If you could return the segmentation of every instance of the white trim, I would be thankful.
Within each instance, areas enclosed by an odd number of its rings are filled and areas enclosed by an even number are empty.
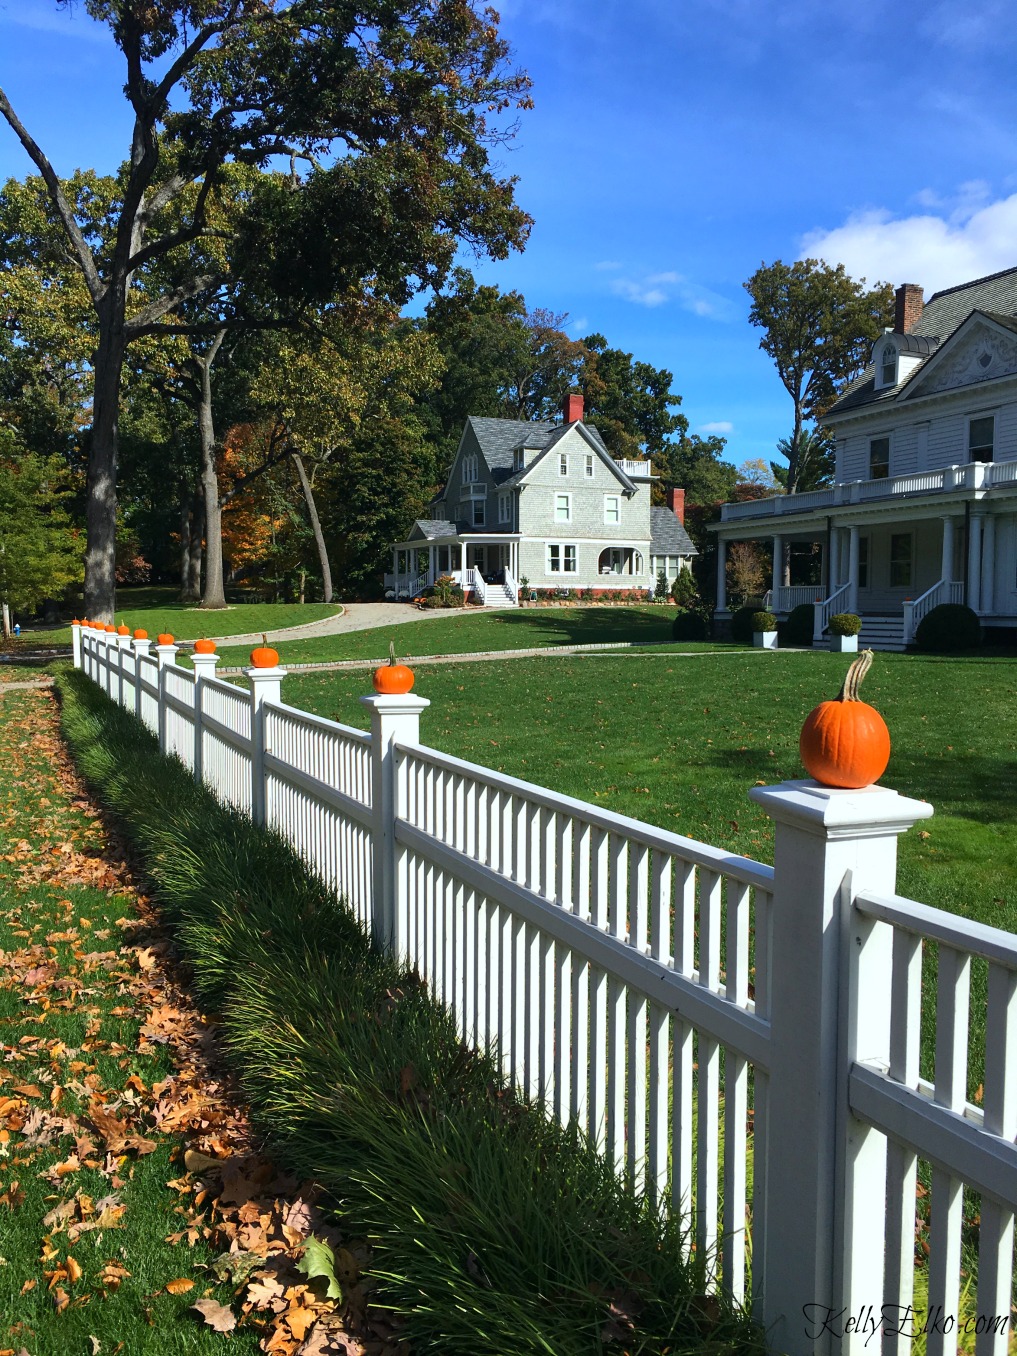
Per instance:
[[[555,523],[570,524],[572,521],[572,492],[553,491],[553,503],[552,507],[553,515],[553,520]],[[566,512],[566,517],[559,517],[559,500],[566,500],[565,508]]]
[[[566,575],[573,576],[578,574],[578,542],[551,542],[544,542],[544,571],[545,577],[559,578]],[[561,569],[555,571],[550,568],[551,554],[552,549],[558,550]],[[573,551],[573,567],[570,571],[565,568],[567,550]]]
[[[968,414],[965,419],[965,448],[969,464],[976,459],[972,456],[971,437],[971,424],[981,420],[992,419],[993,429],[990,461],[994,460],[999,428],[999,406],[995,405],[989,409],[974,412]]]
[[[569,464],[569,457],[568,453],[562,452],[559,456],[558,473],[560,478],[568,478],[570,469]]]
[[[603,499],[603,521],[605,525],[621,525],[621,495],[604,494]],[[613,502],[616,517],[609,517],[609,504]]]

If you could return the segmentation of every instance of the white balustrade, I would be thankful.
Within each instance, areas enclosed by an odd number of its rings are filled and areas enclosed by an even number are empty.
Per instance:
[[[587,1134],[632,1188],[661,1210],[681,1213],[713,1285],[752,1302],[775,1352],[867,1356],[877,1347],[865,1327],[823,1344],[802,1310],[904,1309],[927,1286],[931,1313],[982,1315],[975,1356],[1006,1356],[1013,1270],[1017,1159],[1017,937],[895,896],[896,838],[932,808],[876,786],[854,793],[797,781],[750,792],[777,824],[772,868],[420,745],[419,714],[429,703],[415,696],[369,698],[371,735],[300,711],[280,701],[281,669],[243,688],[176,668],[174,646],[128,655],[102,633],[82,629],[80,664],[85,674],[161,734],[166,749],[193,763],[198,714],[200,775],[223,802],[264,820],[347,902],[377,946],[390,946],[453,1014],[463,1040],[493,1053],[520,1097]],[[927,1267],[914,1261],[921,1172],[930,1204]],[[972,975],[985,974],[984,1035],[970,1036]],[[934,1027],[934,1063],[919,1068],[923,1011]],[[957,1332],[933,1330],[926,1341],[929,1354],[955,1351]],[[969,1245],[977,1239],[977,1294],[963,1299]],[[980,1098],[970,1088],[968,1057],[985,1064]],[[902,1333],[881,1341],[888,1356],[910,1349]]]

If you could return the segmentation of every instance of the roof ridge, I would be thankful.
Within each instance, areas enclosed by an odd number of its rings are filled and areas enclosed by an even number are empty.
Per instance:
[[[983,277],[937,291],[924,303],[926,307],[930,306],[933,302],[940,298],[987,282],[996,280],[1012,273],[1017,273],[1017,265],[1015,265]]]

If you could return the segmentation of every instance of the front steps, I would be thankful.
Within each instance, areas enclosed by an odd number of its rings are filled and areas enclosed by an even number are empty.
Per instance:
[[[858,650],[869,648],[873,650],[903,652],[906,648],[903,638],[903,618],[899,616],[863,616],[861,630],[858,637]],[[825,648],[825,641],[816,647]]]
[[[503,584],[487,584],[484,606],[490,608],[508,608],[518,606],[507,586]]]

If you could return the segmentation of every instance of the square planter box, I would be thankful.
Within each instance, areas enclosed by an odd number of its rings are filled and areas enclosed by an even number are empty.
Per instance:
[[[774,631],[758,632],[753,633],[753,644],[755,648],[773,649],[777,648],[778,633]]]
[[[831,635],[829,642],[829,647],[830,651],[840,653],[857,652],[858,648],[858,635],[847,636]]]

